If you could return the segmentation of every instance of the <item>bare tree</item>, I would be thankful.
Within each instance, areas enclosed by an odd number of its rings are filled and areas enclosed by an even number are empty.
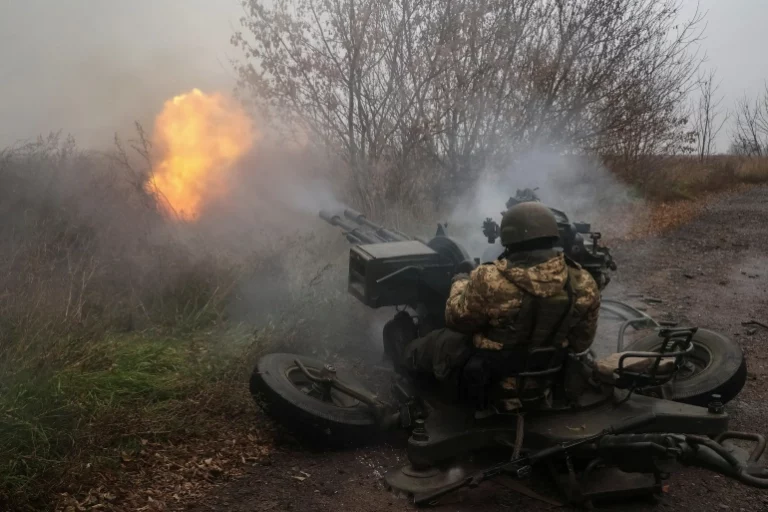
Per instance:
[[[452,118],[468,127],[440,132],[443,137],[450,136],[444,147],[463,147],[464,166],[472,154],[475,164],[502,166],[522,148],[552,144],[602,152],[626,151],[632,155],[676,149],[686,144],[685,117],[679,107],[684,102],[699,61],[691,46],[699,39],[700,14],[684,22],[680,22],[679,1],[655,0],[570,2],[535,0],[531,2],[499,2],[496,10],[483,16],[500,21],[498,33],[482,37],[468,37],[453,47],[460,61],[480,63],[457,74],[458,66],[448,66],[449,72],[438,76],[435,82],[449,81],[444,90],[459,91],[460,99],[443,111],[453,112]],[[451,143],[455,133],[460,134],[458,143]],[[443,158],[454,155],[449,151],[443,151]],[[493,52],[494,47],[503,49],[497,56]],[[451,161],[450,168],[461,166]],[[451,33],[461,33],[457,27]]]
[[[339,156],[349,168],[355,194],[365,209],[381,207],[393,198],[411,202],[428,196],[435,203],[470,185],[486,169],[503,169],[521,150],[534,145],[569,145],[585,151],[626,154],[628,158],[687,145],[686,120],[680,109],[700,61],[691,46],[698,39],[700,16],[680,22],[680,0],[399,0],[388,2],[377,0],[245,0],[244,30],[232,38],[247,57],[239,66],[241,87],[284,126],[301,130]]]
[[[745,156],[764,156],[768,151],[768,84],[766,84],[765,89],[761,97],[752,101],[745,96],[738,101],[735,110],[731,149],[733,153]]]
[[[696,139],[696,153],[701,161],[706,160],[713,152],[716,143],[716,139],[728,117],[727,113],[723,114],[721,107],[723,96],[718,96],[720,83],[715,83],[716,70],[710,70],[705,74],[699,75],[697,82],[698,98],[692,109],[692,124]]]
[[[434,126],[414,113],[423,102],[427,82],[441,71],[442,61],[435,51],[446,37],[445,28],[435,24],[437,0],[402,0],[390,3],[373,0],[277,0],[270,10],[259,0],[246,1],[247,13],[243,23],[251,39],[238,32],[233,39],[256,64],[245,63],[240,68],[242,85],[253,93],[262,109],[277,116],[281,124],[292,128],[297,125],[339,156],[351,171],[353,187],[364,207],[373,208],[378,198],[374,197],[381,175],[395,171]]]

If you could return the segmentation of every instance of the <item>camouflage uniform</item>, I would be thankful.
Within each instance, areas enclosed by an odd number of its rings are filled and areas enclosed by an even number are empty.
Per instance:
[[[553,255],[554,251],[542,251],[538,254],[527,254],[512,260],[503,259],[476,268],[468,278],[453,283],[446,307],[446,324],[451,329],[473,335],[473,344],[477,349],[502,350],[502,344],[487,337],[486,333],[489,328],[501,328],[509,326],[516,320],[525,294],[541,297],[549,297],[562,292],[569,276],[574,295],[573,317],[577,320],[566,336],[566,344],[575,352],[583,352],[591,346],[596,332],[600,300],[599,290],[596,283],[589,273],[573,262],[566,263],[564,256],[560,253]]]
[[[561,336],[548,336],[551,325],[541,326],[546,331],[543,339],[556,339],[558,345],[578,353],[586,351],[592,344],[596,331],[600,299],[598,287],[591,275],[577,264],[566,260],[561,252],[553,250],[540,250],[510,255],[510,259],[503,259],[477,267],[467,278],[454,280],[446,306],[446,329],[435,331],[410,343],[403,353],[404,366],[411,371],[431,371],[440,380],[444,380],[467,361],[472,353],[500,351],[511,341],[500,339],[498,333],[506,330],[510,332],[521,331],[520,322],[526,323],[525,296],[549,300],[564,296],[567,306],[560,309],[571,316],[563,325],[565,330]],[[498,383],[503,409],[514,410],[521,406],[515,379],[505,379]],[[512,338],[511,343],[539,343],[535,340]],[[536,381],[526,381],[524,388],[537,387]],[[566,295],[566,282],[571,291]]]

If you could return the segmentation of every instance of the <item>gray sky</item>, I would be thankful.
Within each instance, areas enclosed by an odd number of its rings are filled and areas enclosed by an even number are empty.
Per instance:
[[[233,88],[235,78],[228,61],[240,55],[228,41],[243,11],[238,0],[0,0],[0,144],[1,148],[19,140],[58,130],[73,134],[83,146],[100,146],[111,143],[116,130],[130,138],[133,121],[140,121],[147,127],[166,99],[195,87],[205,90]]]
[[[768,18],[768,0],[684,0],[684,15],[689,17],[694,15],[698,6],[699,11],[706,13],[704,38],[701,44],[701,49],[708,56],[703,69],[715,68],[721,84],[719,94],[724,97],[721,108],[732,108],[737,100],[746,95],[753,98],[761,94],[768,79],[768,60],[764,57],[762,49],[768,47],[768,32],[765,28],[765,23]],[[728,126],[726,123],[717,141],[719,151],[727,151],[729,144]]]
[[[165,99],[195,87],[205,90],[231,89],[235,79],[228,60],[240,57],[228,40],[242,13],[239,0],[0,0],[0,147],[56,130],[73,134],[83,146],[102,146],[110,143],[116,131],[130,138],[132,122],[138,120],[148,127]],[[724,104],[729,106],[744,93],[757,95],[768,75],[768,60],[763,55],[768,39],[765,23],[768,18],[768,0],[700,0],[701,9],[708,11],[706,34],[703,48],[709,56],[708,66],[716,67],[722,82],[721,91],[726,97]],[[698,1],[686,0],[686,13],[692,14]],[[727,149],[727,133],[720,136],[719,150]]]

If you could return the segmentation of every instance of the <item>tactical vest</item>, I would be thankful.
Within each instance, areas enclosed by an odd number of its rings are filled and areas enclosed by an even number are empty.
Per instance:
[[[505,327],[489,329],[485,334],[488,339],[503,344],[506,350],[518,345],[523,345],[529,348],[543,347],[567,347],[566,337],[573,324],[573,291],[570,284],[570,270],[564,288],[558,293],[549,297],[539,297],[526,293],[523,297],[521,306],[513,322]]]
[[[567,334],[579,319],[573,315],[575,299],[571,283],[573,269],[568,267],[568,277],[562,291],[550,297],[539,297],[526,293],[513,321],[507,327],[491,329],[483,333],[488,339],[502,344],[502,350],[477,349],[467,364],[464,374],[468,385],[484,395],[474,399],[507,411],[539,406],[548,400],[550,390],[567,357]]]

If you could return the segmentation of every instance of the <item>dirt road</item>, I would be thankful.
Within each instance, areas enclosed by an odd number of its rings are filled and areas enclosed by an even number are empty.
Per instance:
[[[668,235],[647,240],[612,243],[620,269],[606,292],[608,296],[626,293],[639,293],[662,299],[653,314],[720,331],[738,340],[748,356],[749,378],[741,396],[729,405],[733,429],[768,431],[768,351],[763,347],[768,341],[768,331],[759,327],[743,326],[742,322],[752,319],[768,323],[768,189],[758,188],[741,195],[724,199],[707,207],[699,218]],[[281,445],[270,459],[252,467],[246,477],[226,484],[190,510],[202,511],[383,511],[412,510],[407,501],[384,490],[379,479],[386,470],[404,463],[403,442],[369,449],[339,453],[310,453],[289,444]],[[695,469],[684,469],[671,476],[669,493],[656,503],[636,503],[613,508],[617,510],[699,510],[768,511],[768,492],[746,488],[719,476]],[[527,498],[507,489],[500,483],[493,483],[465,493],[435,509],[439,511],[529,511],[552,510],[553,506]]]

